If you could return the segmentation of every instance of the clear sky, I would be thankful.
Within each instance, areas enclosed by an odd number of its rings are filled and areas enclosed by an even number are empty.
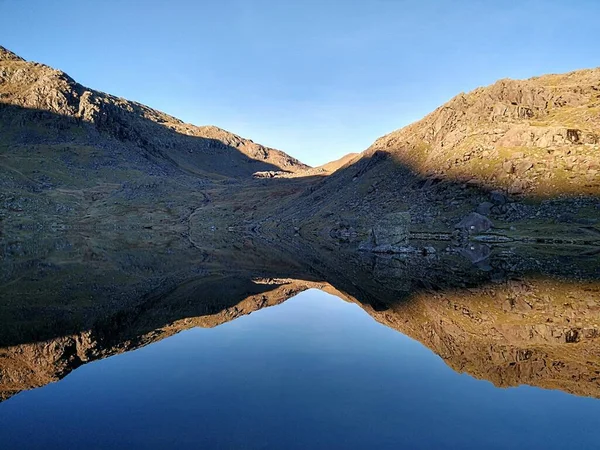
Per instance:
[[[351,152],[363,151],[378,137],[418,119],[457,94],[505,77],[520,78],[600,66],[600,0],[425,1],[379,0],[289,0],[140,1],[128,0],[0,0],[0,44],[23,57],[62,69],[84,85],[146,104],[197,125],[213,124],[263,144],[283,150],[309,164],[318,165]]]

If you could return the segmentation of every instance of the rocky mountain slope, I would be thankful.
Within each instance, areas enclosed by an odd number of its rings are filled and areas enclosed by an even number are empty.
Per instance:
[[[291,172],[308,168],[304,164],[280,151],[260,145],[213,126],[194,126],[161,112],[140,104],[87,88],[77,83],[65,73],[42,64],[28,62],[0,46],[0,101],[3,106],[10,105],[30,110],[45,111],[94,125],[99,132],[106,133],[122,142],[135,147],[143,154],[151,155],[157,159],[171,162],[184,171],[206,175],[213,174],[236,177],[249,176],[254,172],[268,167]]]
[[[600,214],[600,68],[557,75],[550,75],[524,80],[502,80],[490,86],[457,96],[421,120],[382,137],[349,164],[307,189],[278,213],[304,225],[305,234],[324,236],[330,228],[334,234],[353,232],[368,236],[376,222],[393,222],[401,212],[415,231],[452,232],[465,216],[475,212],[488,218],[493,226],[509,228],[515,221],[544,222],[544,226],[559,223],[597,224]]]
[[[367,150],[365,157],[381,151],[392,154],[399,162],[412,168],[417,173],[475,183],[486,187],[506,189],[508,193],[533,195],[543,197],[567,194],[600,194],[600,68],[557,75],[547,75],[525,80],[501,80],[490,86],[457,96],[418,122],[380,138]]]
[[[129,223],[116,226],[177,226],[197,205],[207,200],[202,190],[217,183],[238,183],[251,178],[254,172],[267,170],[288,171],[306,170],[307,166],[280,151],[263,146],[213,126],[196,127],[143,105],[84,87],[63,72],[41,64],[26,61],[0,46],[0,218],[6,227],[53,227],[78,226],[80,221],[103,226],[114,226],[123,220]]]
[[[399,226],[429,233],[452,233],[465,216],[476,212],[486,218],[479,221],[499,228],[510,222],[536,220],[596,225],[600,191],[599,108],[600,68],[521,81],[505,80],[457,97],[419,121],[377,140],[367,151],[312,169],[279,151],[264,147],[214,127],[195,127],[148,107],[80,86],[64,73],[40,64],[27,62],[3,48],[0,53],[0,183],[2,187],[0,217],[8,224],[40,227],[42,222],[69,227],[73,221],[114,226],[189,226],[189,217],[208,204],[206,220],[196,221],[209,228],[300,229],[300,234],[317,238],[357,234],[357,241],[368,241],[378,223]],[[266,179],[252,180],[253,173]]]

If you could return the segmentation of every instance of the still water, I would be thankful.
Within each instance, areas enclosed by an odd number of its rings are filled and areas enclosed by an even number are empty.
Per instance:
[[[56,383],[18,394],[0,404],[0,442],[2,448],[328,448],[542,448],[546,449],[597,448],[600,431],[600,400],[532,387],[496,388],[492,383],[455,372],[424,345],[376,322],[361,307],[312,288],[277,306],[263,309],[214,328],[194,328],[139,349],[84,365]]]

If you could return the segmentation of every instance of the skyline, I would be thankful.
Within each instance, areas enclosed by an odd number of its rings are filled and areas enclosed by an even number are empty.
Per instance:
[[[62,2],[62,7],[41,1],[17,2],[0,0],[0,13],[13,19],[0,30],[0,44],[22,57],[60,69],[85,86],[139,102],[196,125],[215,125],[269,147],[278,148],[312,166],[332,161],[348,153],[364,151],[376,138],[416,121],[456,95],[505,78],[521,78],[599,66],[600,48],[594,25],[600,6],[591,1],[525,1],[516,6],[502,1],[490,6],[484,2],[331,2],[282,5],[274,1],[205,3],[182,0],[169,3],[148,2],[141,11],[135,2]]]

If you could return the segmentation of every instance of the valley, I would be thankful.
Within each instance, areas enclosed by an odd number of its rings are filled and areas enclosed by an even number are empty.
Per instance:
[[[313,169],[281,151],[268,148],[214,126],[197,127],[143,105],[86,88],[61,71],[22,59],[0,46],[0,311],[0,399],[59,380],[83,364],[146,346],[192,327],[213,327],[258,310],[280,304],[306,289],[320,289],[360,306],[377,321],[423,343],[454,369],[503,386],[530,385],[600,398],[598,295],[600,290],[600,68],[525,80],[505,80],[457,97],[414,124],[380,138],[364,151]]]

